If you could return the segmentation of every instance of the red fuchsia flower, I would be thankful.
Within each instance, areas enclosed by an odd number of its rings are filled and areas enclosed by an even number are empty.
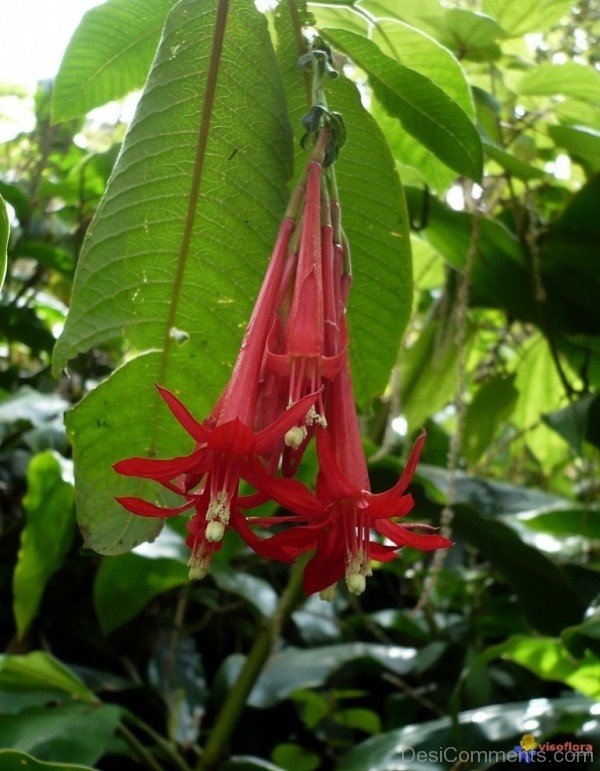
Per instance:
[[[131,458],[114,464],[115,471],[123,475],[152,479],[185,498],[185,503],[176,507],[164,508],[135,497],[117,498],[117,502],[136,515],[166,518],[194,509],[194,515],[188,524],[188,544],[191,548],[190,577],[199,579],[206,574],[212,554],[219,546],[225,530],[233,526],[250,546],[259,548],[261,539],[252,532],[239,508],[250,508],[271,498],[300,515],[314,515],[323,511],[323,506],[303,485],[293,480],[278,479],[268,474],[256,456],[268,455],[292,427],[304,418],[320,396],[318,391],[307,394],[293,403],[267,427],[254,431],[261,367],[266,345],[266,339],[284,292],[288,244],[294,228],[299,196],[296,191],[292,198],[280,230],[271,261],[245,335],[230,381],[209,417],[203,422],[198,422],[181,402],[169,391],[159,387],[159,391],[174,416],[197,444],[189,455],[168,459]],[[240,477],[252,485],[260,493],[244,500],[238,497]],[[204,479],[200,493],[191,491]]]
[[[412,523],[401,525],[392,520],[406,516],[413,508],[414,500],[406,491],[418,463],[425,436],[424,431],[413,446],[407,464],[396,485],[384,493],[372,494],[367,467],[361,443],[347,359],[340,375],[331,383],[326,408],[329,429],[317,429],[317,450],[320,467],[317,484],[317,496],[327,508],[326,514],[317,516],[307,525],[295,527],[274,536],[265,542],[275,551],[282,550],[295,557],[311,549],[317,549],[304,571],[304,587],[307,594],[321,592],[325,600],[332,597],[335,585],[344,575],[349,592],[359,595],[365,590],[367,576],[372,575],[371,560],[386,562],[395,558],[398,549],[406,546],[426,551],[452,546],[451,541],[436,533],[418,533],[413,528],[433,530],[430,526]],[[390,541],[393,545],[383,544],[372,536],[372,531]]]
[[[305,204],[301,222],[298,257],[289,310],[283,312],[272,328],[268,338],[266,361],[268,372],[265,377],[267,389],[281,405],[282,386],[287,389],[282,398],[290,405],[309,393],[320,393],[314,406],[285,436],[285,444],[289,449],[284,451],[283,472],[286,477],[294,474],[303,452],[316,426],[326,424],[324,413],[324,383],[339,374],[343,361],[343,351],[328,351],[327,342],[333,332],[327,329],[332,317],[336,315],[333,305],[333,262],[334,258],[330,212],[323,174],[323,159],[330,133],[324,127],[319,136],[307,167]]]

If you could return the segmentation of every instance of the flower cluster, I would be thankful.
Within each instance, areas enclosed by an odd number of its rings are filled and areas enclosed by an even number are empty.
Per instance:
[[[362,594],[372,561],[389,561],[405,545],[425,551],[448,547],[450,542],[425,525],[399,524],[394,520],[410,513],[414,500],[405,492],[417,465],[425,434],[416,441],[406,467],[396,485],[386,493],[372,494],[357,420],[347,350],[346,307],[350,285],[349,248],[341,230],[339,202],[333,174],[327,166],[331,159],[334,133],[326,115],[320,115],[306,171],[292,195],[280,229],[271,259],[230,379],[208,418],[198,422],[175,395],[162,387],[157,388],[171,413],[196,443],[188,455],[167,459],[132,458],[115,463],[117,473],[154,480],[182,498],[182,505],[167,509],[140,498],[123,497],[116,500],[134,515],[165,518],[189,512],[190,579],[204,578],[227,530],[233,528],[254,551],[268,558],[290,563],[303,553],[314,552],[303,573],[305,591],[330,596],[338,580],[345,576],[349,592]],[[294,478],[308,442],[315,438],[319,469],[315,494]],[[278,517],[255,518],[244,513],[271,499],[291,513]],[[256,531],[276,524],[287,525],[276,534],[265,538]],[[257,492],[240,496],[240,479],[248,483]]]

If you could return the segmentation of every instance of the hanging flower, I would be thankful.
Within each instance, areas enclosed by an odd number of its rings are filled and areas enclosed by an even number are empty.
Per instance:
[[[415,532],[415,528],[430,531],[434,529],[427,525],[395,523],[394,519],[406,516],[414,507],[414,500],[406,491],[418,463],[425,436],[424,431],[413,446],[407,464],[396,485],[384,493],[372,494],[361,442],[349,370],[347,362],[341,373],[331,384],[326,407],[328,429],[317,429],[317,451],[320,467],[317,485],[317,497],[326,507],[326,514],[312,517],[309,524],[291,528],[266,541],[275,550],[281,550],[294,557],[312,549],[317,551],[304,570],[304,587],[307,594],[322,592],[327,597],[331,595],[331,589],[344,575],[349,592],[358,595],[364,591],[367,577],[372,574],[371,561],[387,562],[395,558],[398,548],[407,546],[426,552],[453,545],[447,538],[432,532]],[[382,544],[372,532],[391,541],[393,545]]]
[[[302,420],[321,396],[318,391],[307,394],[292,404],[266,427],[254,432],[261,373],[267,337],[286,286],[287,245],[295,228],[300,196],[295,190],[283,221],[268,270],[244,337],[230,381],[208,418],[203,422],[197,421],[182,403],[167,389],[159,387],[159,392],[174,416],[196,443],[194,450],[188,455],[165,460],[142,458],[132,458],[115,463],[114,470],[123,475],[152,479],[184,497],[186,501],[180,506],[164,508],[138,498],[123,497],[116,500],[128,510],[140,516],[169,517],[194,509],[188,542],[192,549],[190,576],[199,577],[205,574],[216,544],[220,543],[226,529],[233,526],[251,546],[260,540],[250,529],[240,511],[243,501],[238,500],[239,479],[244,479],[262,494],[249,500],[252,506],[271,498],[300,515],[322,511],[322,506],[304,486],[292,480],[282,480],[268,474],[257,457],[271,453],[291,428]],[[192,491],[201,481],[202,489],[198,492]]]

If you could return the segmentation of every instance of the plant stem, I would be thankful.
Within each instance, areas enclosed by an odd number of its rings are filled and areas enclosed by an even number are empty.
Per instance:
[[[145,766],[153,771],[165,771],[162,767],[152,756],[146,748],[128,728],[121,723],[117,730],[126,742],[134,751]]]
[[[278,639],[280,631],[287,623],[292,613],[299,604],[303,596],[302,589],[302,575],[305,562],[301,560],[291,570],[289,581],[281,597],[274,613],[257,636],[241,670],[237,680],[231,689],[213,727],[201,757],[196,766],[196,771],[207,771],[217,768],[226,754],[230,738],[238,722],[252,688],[258,679]]]
[[[143,732],[154,741],[156,745],[162,752],[167,757],[172,761],[173,765],[181,771],[191,771],[191,767],[187,764],[179,754],[173,744],[167,740],[156,731],[152,727],[132,713],[129,712],[124,715],[123,719]]]

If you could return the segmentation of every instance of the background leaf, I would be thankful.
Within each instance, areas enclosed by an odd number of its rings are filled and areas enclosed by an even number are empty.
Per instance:
[[[0,289],[2,288],[5,279],[7,266],[7,247],[9,234],[10,230],[9,226],[8,215],[4,200],[0,194]]]
[[[104,558],[96,576],[94,587],[94,603],[103,633],[108,634],[136,616],[156,595],[188,582],[188,569],[185,562],[164,558],[151,560],[133,553]]]
[[[498,21],[510,37],[518,37],[528,32],[538,31],[551,26],[557,21],[569,10],[570,4],[569,0],[484,0],[483,9]]]
[[[482,171],[482,150],[479,136],[473,124],[461,108],[430,80],[414,70],[397,63],[381,52],[375,44],[364,38],[346,30],[329,30],[321,30],[332,45],[350,56],[357,65],[367,72],[374,92],[389,113],[400,120],[405,130],[456,171],[478,181]]]
[[[31,691],[42,690],[54,690],[68,694],[73,698],[92,705],[99,703],[96,697],[72,671],[50,654],[40,651],[35,651],[25,655],[0,655],[0,690],[4,691],[19,690]]]
[[[600,74],[593,69],[573,62],[569,62],[562,64],[544,63],[526,73],[519,82],[517,92],[524,95],[546,95],[551,96],[559,94],[595,104],[600,101]]]
[[[457,717],[460,728],[458,747],[455,726],[451,718],[425,722],[418,725],[410,725],[368,740],[351,751],[342,761],[343,771],[363,771],[366,767],[373,771],[385,771],[402,763],[411,763],[406,767],[416,770],[422,763],[412,761],[413,751],[434,752],[445,747],[455,747],[459,750],[497,750],[510,751],[519,741],[529,720],[535,718],[538,732],[545,736],[552,736],[555,731],[559,731],[566,718],[571,717],[569,723],[578,725],[577,734],[591,739],[595,727],[593,719],[585,731],[581,730],[581,724],[590,718],[592,702],[582,697],[567,697],[545,700],[541,705],[538,700],[488,706],[461,713]],[[428,763],[430,771],[443,771],[447,768],[445,761]]]
[[[13,579],[13,607],[19,636],[23,637],[30,623],[36,615],[47,581],[60,568],[72,542],[74,533],[74,495],[71,463],[53,451],[46,451],[33,457],[28,468],[27,477],[28,490],[23,502],[26,513],[27,523],[21,534],[21,542]]]
[[[0,724],[0,744],[6,748],[12,748],[34,753],[42,759],[53,759],[60,758],[68,763],[94,764],[103,756],[114,740],[114,735],[120,719],[121,708],[113,705],[89,705],[73,704],[54,707],[50,709],[40,708],[32,708],[18,715],[4,716]],[[93,731],[88,729],[93,720]]]
[[[82,116],[92,109],[112,100],[118,99],[131,91],[142,87],[148,73],[168,11],[175,5],[175,0],[110,0],[90,10],[84,15],[65,52],[54,86],[52,109],[53,121],[59,122]]]

